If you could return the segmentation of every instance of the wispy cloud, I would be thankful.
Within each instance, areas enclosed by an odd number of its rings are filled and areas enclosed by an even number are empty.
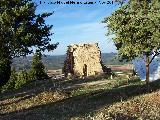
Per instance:
[[[61,11],[63,10],[59,11],[55,11],[55,15],[54,18],[57,17],[61,19],[65,19],[72,18],[76,19],[77,18],[87,21],[92,20],[90,21],[94,20],[95,22],[98,18],[97,19],[98,15],[102,14],[100,13],[104,11],[102,9],[94,10],[93,10],[89,12],[83,9],[75,10],[77,11],[70,9],[72,10],[67,10]]]
[[[66,26],[59,28],[56,29],[60,31],[61,31],[65,30],[70,29],[74,31],[75,29],[77,31],[78,29],[78,31],[83,29],[84,30],[97,29],[105,27],[103,26],[105,25],[95,22],[91,23],[86,23],[78,24],[70,26]]]
[[[72,44],[85,43],[98,43],[100,48],[102,51],[103,52],[114,52],[116,51],[113,43],[110,39],[110,37],[106,37],[105,35],[106,31],[106,28],[104,28],[104,24],[95,22],[91,23],[87,23],[79,24],[71,26],[66,26],[55,29],[55,34],[53,38],[53,39],[61,44],[59,46],[56,51],[55,49],[55,54],[57,51],[61,51],[61,54],[65,53],[68,45]]]
[[[114,45],[111,39],[111,37],[106,37],[105,34],[107,32],[107,28],[104,27],[105,25],[101,23],[104,17],[109,15],[115,8],[108,5],[109,6],[97,5],[88,6],[82,5],[81,6],[75,5],[47,5],[43,4],[38,6],[37,13],[48,12],[50,12],[55,11],[54,15],[51,16],[46,19],[47,24],[51,24],[54,26],[53,29],[54,35],[50,38],[52,38],[52,43],[53,43],[59,42],[60,43],[58,47],[53,53],[54,54],[65,54],[66,52],[67,47],[69,44],[86,43],[99,43],[99,47],[101,48],[102,52],[115,52],[116,50]],[[46,2],[53,1],[51,0],[46,0]],[[40,1],[38,0],[34,0],[38,2]],[[63,1],[67,1],[65,0],[60,0]]]

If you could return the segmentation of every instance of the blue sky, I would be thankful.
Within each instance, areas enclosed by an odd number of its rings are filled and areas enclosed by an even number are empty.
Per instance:
[[[51,35],[52,40],[51,43],[54,43],[59,42],[59,45],[57,49],[52,52],[47,53],[47,52],[44,54],[53,55],[62,55],[66,53],[67,47],[67,46],[71,44],[86,43],[98,43],[102,53],[105,53],[116,52],[116,49],[110,37],[106,37],[105,34],[107,32],[107,28],[105,28],[105,24],[101,23],[101,21],[105,18],[103,17],[109,16],[112,12],[116,10],[118,6],[114,3],[115,4],[97,4],[99,3],[92,5],[70,5],[62,4],[58,5],[50,4],[46,4],[57,0],[54,0],[41,0],[42,4],[40,4],[40,0],[34,0],[38,5],[36,12],[37,13],[48,12],[50,12],[54,11],[54,14],[46,19],[46,23],[52,25],[53,25],[53,27],[52,32],[54,33],[52,37]],[[69,1],[67,0],[58,0],[59,1]],[[89,1],[97,1],[95,0],[86,0]],[[45,1],[47,3],[42,3]],[[78,1],[83,1],[81,0],[80,0]]]

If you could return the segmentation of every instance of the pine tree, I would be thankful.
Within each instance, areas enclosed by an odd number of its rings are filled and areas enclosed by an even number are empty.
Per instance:
[[[46,72],[45,71],[45,67],[42,62],[41,59],[42,61],[42,54],[39,52],[37,50],[33,57],[31,68],[30,74],[32,79],[39,79],[39,80],[48,78],[48,76]]]
[[[52,25],[47,25],[45,22],[45,18],[48,17],[54,13],[48,13],[36,14],[35,12],[36,8],[36,4],[31,0],[0,0],[0,86],[4,85],[9,79],[11,72],[11,62],[14,57],[25,56],[32,53],[33,51],[33,47],[35,47],[40,50],[42,51],[47,50],[52,50],[56,48],[58,44],[50,44],[51,39],[50,38],[51,34]]]
[[[28,79],[28,75],[26,71],[24,70],[23,70],[19,72],[17,76],[17,81],[16,79],[14,89],[18,89],[22,87],[23,85],[27,83]]]

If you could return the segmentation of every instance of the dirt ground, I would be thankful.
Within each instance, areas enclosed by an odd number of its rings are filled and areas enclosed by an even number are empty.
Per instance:
[[[133,69],[133,65],[131,64],[128,64],[124,65],[107,65],[110,69],[111,67],[111,70],[115,71],[119,71],[123,72],[127,71],[126,72],[134,70]],[[48,70],[47,73],[49,77],[61,78],[63,76],[62,71],[62,69],[59,69],[55,70]]]
[[[132,70],[133,70],[133,65],[131,64],[128,64],[124,65],[106,65],[112,69],[110,70],[123,71],[128,71],[129,69],[129,71]]]

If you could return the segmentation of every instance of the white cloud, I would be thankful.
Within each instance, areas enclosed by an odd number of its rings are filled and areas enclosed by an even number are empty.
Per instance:
[[[104,17],[110,14],[112,10],[108,7],[100,6],[91,6],[93,7],[80,6],[54,5],[41,5],[37,11],[37,12],[41,13],[42,12],[50,12],[55,11],[54,15],[48,17],[46,22],[49,24],[53,24],[54,25],[53,29],[54,35],[51,37],[53,38],[52,43],[54,43],[59,42],[60,44],[58,47],[52,54],[65,54],[66,52],[67,47],[69,44],[86,43],[99,43],[99,47],[101,48],[102,52],[114,52],[115,48],[114,44],[110,38],[111,37],[106,37],[105,34],[107,32],[107,28],[104,28],[105,25],[101,23]],[[52,1],[50,0],[45,0],[48,1]]]
[[[79,10],[70,9],[68,10],[67,8],[63,10],[58,10],[60,11],[56,10],[55,13],[56,14],[52,17],[56,18],[54,17],[64,19],[72,18],[76,19],[77,18],[81,18],[82,20],[89,21],[89,20],[93,21],[94,19],[94,21],[98,19],[97,16],[97,15],[101,14],[102,10],[103,9],[91,10],[93,11],[88,11],[84,9],[77,9]]]
[[[103,31],[102,29],[104,29],[104,24],[100,24],[100,23],[95,22],[93,23],[84,23],[70,26],[66,26],[55,29],[57,28],[54,29],[59,33],[62,33],[63,35],[64,31],[81,32],[79,31],[83,32],[87,32],[92,31],[98,32]]]
[[[55,35],[53,36],[53,40],[56,41],[58,41],[60,44],[57,49],[52,53],[54,54],[58,53],[61,54],[65,54],[66,52],[67,46],[71,44],[86,43],[98,43],[100,48],[103,53],[114,52],[116,51],[114,44],[111,39],[111,35],[110,37],[106,37],[105,34],[107,32],[107,28],[104,28],[104,24],[100,23],[92,22],[94,23],[87,23],[79,24],[71,26],[67,26],[61,27],[56,29],[56,28],[54,29]]]

